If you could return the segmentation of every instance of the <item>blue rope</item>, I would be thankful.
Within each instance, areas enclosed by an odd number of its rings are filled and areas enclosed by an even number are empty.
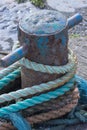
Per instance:
[[[31,126],[30,125],[21,115],[22,114],[16,113],[11,113],[9,114],[4,116],[5,120],[6,119],[12,120],[11,121],[15,128],[17,128],[17,130],[31,130]]]
[[[35,127],[40,127],[36,129],[39,130],[41,129],[39,129],[41,126],[42,130],[46,128],[50,130],[53,129],[51,130],[56,129],[60,130],[59,129],[60,126],[64,128],[63,129],[67,127],[65,126],[80,124],[78,123],[84,122],[82,123],[87,123],[87,115],[86,117],[87,113],[86,111],[84,108],[86,107],[87,109],[86,103],[87,105],[87,80],[86,80],[81,77],[77,75],[75,75],[76,81],[78,84],[77,86],[79,90],[80,94],[80,98],[79,103],[83,104],[85,105],[80,106],[80,110],[78,106],[76,107],[74,112],[69,113],[68,117],[64,119],[64,118],[52,120],[51,121],[47,121],[43,123],[41,123],[37,126]],[[82,115],[81,111],[82,111],[86,112],[86,113],[83,113]],[[73,118],[71,114],[71,113],[73,114]]]
[[[19,130],[31,130],[30,124],[28,124],[26,120],[18,113],[9,113],[8,116],[7,114],[5,118],[10,119],[15,127]],[[76,75],[75,74],[76,81],[78,84],[78,88],[80,92],[80,100],[78,100],[82,103],[86,103],[87,105],[87,99],[86,101],[87,97],[87,81],[84,79]],[[62,123],[62,120],[57,121],[56,123],[60,123],[59,121],[61,121],[61,125],[63,123],[64,123],[64,120],[67,125],[68,125],[69,121],[68,123],[68,119],[66,120],[65,121],[64,119]],[[76,119],[72,120],[73,121],[69,120],[71,121],[70,124],[74,124],[72,123],[76,124],[76,122],[77,122],[80,120],[77,119]],[[48,125],[49,125],[50,121],[49,121]],[[34,102],[35,104],[37,103],[35,102]],[[51,93],[50,91],[49,93]],[[73,122],[74,120],[75,122]]]
[[[0,110],[0,117],[3,117],[4,115],[9,113],[10,114],[12,112],[16,112],[30,107],[33,106],[37,105],[50,100],[53,99],[54,99],[62,95],[66,92],[67,92],[72,88],[74,84],[75,78],[72,78],[71,80],[60,88],[57,89],[53,91],[48,92],[44,94],[40,94],[39,96],[35,96],[29,99],[23,100],[25,101],[18,102],[15,104],[10,105],[5,107],[2,107]]]
[[[7,113],[10,113],[4,117],[10,119],[14,126],[19,130],[31,130],[30,124],[28,124],[28,122],[18,113],[11,113],[11,111],[8,112],[7,110]],[[79,102],[83,104],[87,104],[87,81],[81,77],[77,75],[75,75],[76,82],[79,84],[77,85],[80,93],[80,98]],[[11,74],[7,75],[6,79],[7,78],[11,78],[9,79],[14,80],[17,73],[18,75],[19,73],[18,77],[20,74],[20,70],[17,70],[13,72],[13,73],[15,76],[12,75]],[[4,84],[8,84],[9,83],[5,82],[5,78],[2,78],[1,81],[3,81]],[[3,110],[5,109],[1,108],[0,110],[2,110],[1,113],[4,113],[0,115],[4,116],[5,114]],[[32,106],[35,105],[37,100],[35,102],[35,99],[33,103],[31,103]],[[42,99],[43,101],[43,97],[39,99],[41,99],[41,102],[43,102]],[[4,86],[1,84],[0,87],[1,88]],[[48,100],[50,98],[50,96],[47,96]],[[58,96],[56,94],[55,92],[55,96]],[[39,102],[37,103],[40,103],[40,100],[38,100]],[[34,100],[36,97],[33,97]],[[50,94],[52,93],[50,92],[49,92]],[[52,96],[54,97],[53,94]],[[45,99],[46,100],[47,102],[47,99]],[[26,103],[28,103],[27,101]],[[22,107],[25,105],[21,104],[24,105]],[[68,125],[68,122],[67,123]]]
[[[86,80],[81,77],[77,75],[75,75],[76,81],[78,84],[77,86],[79,90],[80,94],[80,98],[79,103],[83,104],[87,104],[87,80]]]

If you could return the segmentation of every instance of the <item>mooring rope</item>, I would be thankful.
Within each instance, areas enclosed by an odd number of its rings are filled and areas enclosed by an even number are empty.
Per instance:
[[[10,105],[2,108],[0,110],[0,117],[2,117],[6,114],[13,112],[15,112],[28,108],[32,106],[37,105],[50,100],[53,99],[54,99],[64,94],[66,94],[64,93],[68,91],[73,87],[75,80],[75,78],[72,79],[67,83],[60,88],[57,89],[53,91],[51,91],[45,94],[40,94],[39,96],[35,96],[29,99],[27,99],[23,101],[18,102],[15,104]]]
[[[15,70],[2,78],[1,80],[0,78],[0,89],[1,89],[7,85],[11,82],[13,81],[18,77],[20,77],[20,68],[16,70]]]
[[[74,107],[72,106],[76,106],[77,102],[78,102],[77,99],[74,99],[73,101],[73,98],[71,102],[66,104],[62,107],[59,109],[54,110],[50,110],[47,112],[34,115],[27,118],[29,120],[30,124],[39,123],[44,121],[53,119],[61,117],[61,116],[66,114],[66,112],[69,113],[67,112],[71,112],[69,111]]]
[[[86,112],[87,108],[87,99],[86,101],[87,97],[87,81],[81,77],[77,75],[75,75],[76,81],[78,84],[78,88],[80,92],[80,98],[79,102],[81,103],[80,106],[76,106],[76,107],[73,112],[73,109],[70,114],[69,112],[68,118],[67,116],[67,119],[62,118],[60,119],[56,119],[49,121],[43,122],[45,123],[41,123],[37,126],[41,127],[40,126],[44,129],[45,128],[50,128],[51,127],[52,128],[56,126],[63,125],[64,125],[64,127],[71,125],[73,125],[78,124],[84,122],[82,123],[87,123],[87,110]]]
[[[35,115],[35,113],[39,113],[38,114],[42,112],[43,113],[44,112],[48,112],[49,110],[60,109],[61,111],[61,107],[64,107],[65,105],[65,104],[69,103],[73,100],[76,99],[77,100],[79,93],[78,95],[78,90],[75,85],[74,87],[73,85],[73,89],[72,89],[68,92],[67,92],[63,95],[55,99],[48,101],[50,102],[45,102],[38,105],[33,106],[35,107],[31,107],[27,110],[24,110],[23,113],[23,115],[27,115],[25,116],[29,115],[29,117]]]
[[[77,58],[76,57],[73,53],[73,52],[69,47],[69,52],[68,57],[69,61],[66,65],[58,66],[53,66],[45,65],[30,61],[29,59],[23,58],[19,61],[20,63],[21,64],[26,67],[26,68],[35,70],[36,71],[40,71],[40,72],[53,74],[54,73],[58,74],[63,73],[63,74],[70,71],[75,65],[76,61],[77,63]],[[19,46],[20,48],[20,45],[18,41],[16,44],[15,43],[12,50],[14,50],[18,48]]]
[[[62,85],[63,85],[69,81],[74,75],[76,70],[76,68],[74,68],[68,73],[67,73],[63,76],[58,79],[54,80],[55,81],[50,81],[46,83],[43,83],[39,85],[34,85],[34,86],[19,90],[15,91],[16,92],[11,92],[7,94],[4,94],[0,95],[0,103],[2,103],[6,101],[10,101],[14,99],[18,99],[19,98],[24,97],[35,94],[39,92],[43,92],[47,90],[49,90],[53,88],[57,88]]]
[[[0,70],[0,79],[4,77],[12,72],[17,69],[19,69],[17,68],[21,66],[20,65],[17,61],[17,63],[15,63],[12,65],[8,67],[3,69],[4,70]]]
[[[19,112],[17,111],[23,110],[30,107],[44,103],[48,101],[51,101],[51,99],[55,99],[59,97],[60,96],[64,95],[64,94],[72,89],[76,80],[76,78],[73,78],[75,74],[77,62],[76,55],[75,57],[73,53],[69,48],[69,53],[68,58],[69,56],[69,61],[66,65],[60,66],[52,66],[44,65],[33,62],[30,61],[26,59],[22,59],[20,62],[21,64],[30,69],[32,69],[36,71],[41,71],[39,72],[54,74],[52,73],[61,74],[59,73],[65,74],[65,75],[56,80],[47,82],[48,83],[43,83],[39,85],[35,85],[30,88],[27,88],[19,90],[15,92],[13,92],[6,94],[0,95],[0,103],[4,103],[4,102],[18,99],[22,97],[24,97],[38,93],[43,92],[49,90],[51,91],[47,92],[43,93],[45,94],[41,94],[37,96],[33,96],[33,97],[16,103],[11,105],[0,108],[0,117],[2,117],[2,119],[5,115],[10,114],[14,112]],[[13,81],[18,77],[20,76],[20,65],[18,62],[13,65],[0,72],[0,88],[2,88],[8,84],[12,81]],[[51,115],[50,111],[49,112],[44,114],[47,115],[44,117],[44,121],[48,115],[49,119],[52,115],[53,117],[58,114],[54,111]],[[14,48],[13,50],[19,47],[19,42]],[[72,107],[73,109],[73,105],[70,105],[70,110],[68,111],[70,111]],[[52,91],[52,90],[50,89],[54,88],[57,89]],[[32,117],[28,119],[31,119],[32,121]],[[63,107],[63,111],[64,113],[64,109]],[[68,108],[69,107],[65,108],[68,109]],[[49,114],[50,112],[51,116]],[[39,118],[36,119],[39,120]],[[77,115],[78,117],[78,112]],[[14,73],[14,77],[13,75]]]
[[[67,103],[71,102],[73,99],[77,99],[79,97],[78,94],[79,96],[78,90],[75,85],[74,87],[73,85],[73,88],[68,92],[67,92],[63,95],[55,99],[48,101],[50,102],[45,102],[43,103],[30,108],[27,110],[26,110],[22,113],[24,113],[24,115],[30,114],[28,115],[34,115],[32,114],[43,112],[43,111],[46,112],[52,109],[60,108],[61,110],[61,106],[62,107]]]
[[[54,73],[59,74],[64,74],[70,71],[75,65],[77,61],[76,59],[76,55],[75,57],[73,53],[69,48],[69,61],[66,65],[58,66],[53,66],[45,65],[30,61],[29,59],[23,58],[19,61],[21,65],[25,66],[26,68],[31,69],[35,71],[39,71],[45,73],[56,74]]]
[[[11,121],[15,128],[16,126],[17,130],[31,130],[31,127],[29,123],[24,119],[20,113],[11,113],[4,116],[4,118],[8,120],[12,120]]]

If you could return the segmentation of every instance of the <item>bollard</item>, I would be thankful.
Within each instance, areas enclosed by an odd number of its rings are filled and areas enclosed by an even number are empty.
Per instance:
[[[67,46],[66,43],[67,43],[68,37],[67,33],[68,29],[69,29],[80,23],[82,20],[82,16],[80,14],[76,14],[70,18],[66,21],[66,18],[59,13],[55,11],[54,15],[56,15],[56,24],[53,25],[53,28],[50,27],[50,24],[47,24],[44,29],[45,30],[41,29],[37,30],[36,34],[34,34],[30,32],[29,34],[28,29],[29,28],[31,28],[27,25],[27,19],[26,22],[24,20],[24,25],[19,24],[19,41],[21,41],[21,46],[23,41],[24,44],[25,42],[25,47],[20,47],[19,49],[15,50],[16,51],[12,53],[7,56],[6,56],[0,60],[2,66],[6,67],[12,64],[22,58],[27,54],[27,55],[31,55],[32,52],[38,56],[38,59],[36,61],[39,59],[44,59],[43,58],[46,60],[46,59],[45,55],[48,55],[47,52],[49,49],[49,47],[47,50],[47,46],[46,44],[50,42],[54,42],[55,40],[55,44],[59,39],[59,43],[61,44],[66,44],[65,45],[66,46]],[[61,65],[66,63],[67,61],[67,51],[65,51],[65,54],[63,51],[63,55],[64,55],[63,57],[61,53],[60,56],[61,56],[61,60],[63,59],[62,63],[59,63],[56,61],[55,60],[55,64],[53,60],[51,60],[53,61],[49,63],[52,64],[58,65],[62,64]],[[37,46],[38,46],[39,52],[40,50],[40,55],[44,55],[41,57],[39,57],[34,50]],[[35,47],[31,49],[30,43],[31,44],[37,44],[35,43],[38,42],[38,45],[35,45],[33,46]],[[41,34],[45,32],[43,31],[48,29],[48,33],[46,34]],[[47,63],[47,60],[46,62],[46,63],[45,63],[41,60],[39,61],[45,64],[48,64]],[[52,33],[54,33],[54,32],[56,33],[55,35],[55,39]],[[36,24],[38,20],[36,18],[35,24]],[[64,50],[68,50],[67,49],[65,46]],[[56,53],[58,51],[60,50],[56,49]],[[48,52],[54,54],[55,52]],[[57,56],[59,56],[58,52],[56,55]],[[40,12],[47,12],[45,11],[46,10]],[[20,38],[22,35],[22,39]],[[28,48],[30,48],[29,50],[28,52]],[[52,56],[48,56],[49,58]],[[50,15],[46,16],[49,17],[49,16]],[[22,20],[21,24],[23,22]],[[26,34],[26,36],[23,35]],[[61,46],[60,44],[60,49],[61,47]],[[37,49],[35,50],[36,52],[37,50]],[[51,34],[50,31],[52,32]],[[45,36],[48,35],[47,37]],[[26,45],[28,45],[29,43],[29,46]],[[49,10],[48,12],[50,12]],[[42,13],[44,14],[46,13]],[[32,17],[31,15],[30,17]],[[53,30],[53,32],[51,31]],[[37,39],[38,37],[38,41]],[[23,40],[24,38],[24,42]],[[61,41],[62,39],[62,43]],[[37,53],[39,53],[38,51]],[[26,27],[23,27],[24,26]],[[29,35],[31,36],[28,36]],[[50,35],[52,36],[49,36]],[[41,45],[42,44],[44,45]]]

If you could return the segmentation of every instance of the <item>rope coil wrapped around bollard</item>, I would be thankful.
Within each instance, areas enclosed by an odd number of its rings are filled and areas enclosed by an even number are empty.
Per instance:
[[[38,71],[47,72],[51,74],[54,73],[56,73],[56,68],[57,70],[57,74],[64,73],[62,74],[66,74],[65,75],[53,81],[50,81],[46,83],[43,83],[39,85],[35,85],[30,88],[27,88],[15,91],[16,92],[11,92],[7,94],[4,94],[0,95],[0,103],[3,103],[7,101],[16,100],[21,98],[21,97],[25,99],[25,100],[18,102],[18,103],[7,106],[0,109],[0,117],[2,117],[7,114],[12,112],[16,112],[27,108],[32,107],[36,105],[42,104],[45,102],[51,101],[53,99],[59,98],[64,95],[65,95],[66,92],[70,91],[73,87],[75,82],[75,78],[73,78],[75,74],[76,70],[77,60],[72,51],[70,49],[69,51],[69,63],[66,64],[68,65],[62,66],[53,66],[53,68],[54,69],[49,68],[52,67],[52,66],[44,66],[45,69],[41,69],[43,68],[41,64],[40,64],[35,63],[28,60],[27,63],[26,60],[27,59],[22,59],[20,62],[23,66],[24,64],[30,69],[35,69],[33,70]],[[10,83],[10,82],[15,80],[19,75],[20,77],[20,65],[21,64],[17,63],[0,72],[1,77],[1,81],[0,81],[2,88],[6,85]],[[78,97],[77,95],[73,101],[72,99],[72,102],[70,106],[67,104],[66,105],[66,112],[61,114],[61,115],[65,114],[71,110],[74,106],[76,106],[78,99],[77,101]],[[42,116],[38,115],[35,117],[29,119],[29,116],[28,119],[31,123],[32,124],[38,122],[40,119],[40,123],[42,121],[40,117],[42,117],[43,114],[40,115]],[[48,116],[49,114],[45,114],[44,116],[46,115],[46,118],[43,119],[45,120],[43,121],[47,120],[47,117],[49,117],[48,120],[52,118],[53,117],[58,117],[57,111],[51,111],[52,115],[50,116]],[[16,70],[18,73],[17,75],[13,76],[14,78],[13,80],[10,76],[11,74],[12,76],[15,72]],[[28,97],[30,94],[31,98],[30,99],[26,99],[27,95]],[[2,85],[2,81],[4,81],[7,80],[7,82],[4,82],[4,85]],[[38,95],[34,97],[33,95],[38,93],[40,95]],[[34,118],[37,118],[37,121],[34,121]],[[8,80],[8,78],[9,77],[12,79]],[[45,92],[44,94],[40,94],[43,92]],[[63,85],[65,87],[60,87]],[[53,88],[55,90],[50,90]],[[45,91],[49,91],[48,93]],[[64,108],[61,109],[64,110]],[[55,116],[53,116],[54,113]],[[38,67],[39,69],[36,68]],[[78,91],[77,94],[78,96]],[[48,112],[49,113],[50,113],[50,111]],[[40,65],[40,67],[38,66]],[[58,113],[60,113],[59,111]],[[45,107],[46,109],[46,106]]]
[[[17,78],[21,76],[22,82],[21,88],[25,88],[26,89],[21,89],[14,92],[11,92],[0,95],[0,103],[2,107],[0,110],[0,117],[3,118],[11,120],[14,126],[20,130],[24,129],[25,130],[29,130],[31,129],[23,119],[18,113],[20,110],[21,114],[27,113],[28,115],[27,116],[23,115],[32,125],[35,124],[39,124],[53,119],[58,118],[66,114],[76,107],[79,97],[79,93],[77,87],[76,78],[75,74],[77,66],[77,61],[76,57],[70,49],[68,50],[67,46],[68,40],[68,29],[72,28],[75,25],[82,21],[82,16],[79,14],[77,14],[67,20],[66,19],[62,14],[56,11],[50,10],[45,10],[38,12],[29,14],[27,18],[26,17],[19,22],[18,33],[18,37],[19,43],[15,44],[17,45],[13,47],[14,52],[11,53],[5,57],[0,60],[2,65],[6,67],[17,61],[18,62],[17,63],[0,72],[0,91],[4,91],[2,90],[11,84],[10,83],[17,81]],[[75,113],[76,117],[80,119],[81,121],[85,121],[85,120],[79,113]],[[16,120],[19,120],[18,125]],[[32,16],[32,21],[31,19]]]

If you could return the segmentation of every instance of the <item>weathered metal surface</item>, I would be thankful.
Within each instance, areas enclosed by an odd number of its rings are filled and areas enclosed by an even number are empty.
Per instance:
[[[19,33],[18,37],[21,45],[27,44],[29,45],[29,49],[27,54],[26,57],[30,60],[35,62],[44,64],[49,65],[55,65],[55,66],[59,65],[63,65],[67,63],[68,61],[68,49],[67,45],[68,41],[68,24],[65,18],[64,19],[60,17],[60,16],[64,17],[55,11],[47,11],[47,14],[50,14],[46,16],[43,14],[45,14],[43,10],[40,14],[38,13],[29,15],[33,17],[30,17],[23,19],[19,25]],[[54,80],[62,75],[60,75],[54,74],[56,75],[50,75],[46,73],[36,72],[32,70],[27,69],[24,67],[22,67],[22,73],[21,71],[22,79],[22,88],[26,88],[25,87],[46,82],[53,80]],[[56,30],[54,25],[58,22],[55,17],[58,17],[60,25],[56,26],[57,28],[57,30]],[[72,26],[71,21],[73,21],[72,18],[67,21],[70,22],[69,27],[69,28]],[[61,21],[65,21],[62,23],[65,25],[61,26]],[[49,23],[50,27],[46,29],[46,27]],[[54,14],[51,12],[56,12],[56,15],[52,15]],[[73,19],[76,19],[77,15],[74,16]],[[45,25],[45,29],[43,28]],[[30,26],[29,24],[30,21]],[[58,16],[59,14],[59,18]],[[54,26],[54,30],[53,28]],[[40,33],[41,31],[41,35]],[[64,20],[61,20],[62,19]],[[74,23],[75,25],[75,22]]]
[[[2,67],[3,65],[5,67],[10,65],[22,58],[24,56],[24,54],[25,56],[28,51],[28,47],[26,46],[21,46],[21,47],[9,54],[2,58],[0,61],[2,63]]]
[[[19,35],[18,37],[21,45],[26,44],[30,45],[29,46],[29,49],[27,54],[26,57],[30,60],[35,62],[44,64],[49,65],[63,65],[67,63],[68,61],[68,48],[67,50],[68,36],[67,29],[62,29],[60,33],[54,33],[55,27],[50,33],[51,28],[53,28],[52,23],[54,26],[54,21],[53,23],[49,20],[51,20],[51,16],[53,21],[54,17],[52,14],[50,17],[46,19],[46,15],[44,20],[43,18],[42,21],[41,25],[37,25],[42,29],[43,34],[39,34],[38,31],[37,26],[33,31],[31,30],[33,34],[30,32],[24,30],[24,26],[23,24],[23,28],[19,26]],[[61,75],[54,74],[56,75],[51,75],[46,73],[44,74],[40,72],[36,72],[32,70],[27,69],[24,67],[22,67],[22,74],[21,72],[22,78],[22,88],[24,88],[28,86],[33,86],[31,85],[39,84],[43,82],[47,82],[51,80],[53,80],[59,77]],[[43,17],[44,16],[40,14],[40,17],[38,13],[35,20],[35,15],[33,21],[37,20],[38,18],[39,22],[41,21],[41,17]],[[45,27],[48,23],[51,27],[44,30],[43,26],[43,22],[44,23]],[[50,21],[51,22],[51,26],[50,23]],[[28,30],[30,30],[29,27]],[[48,35],[47,33],[48,31]],[[31,17],[30,18],[31,20]],[[32,18],[33,20],[33,17]],[[48,19],[48,22],[47,21]],[[25,25],[26,27],[26,24]],[[58,30],[58,27],[57,28]]]
[[[41,35],[39,36],[44,35],[50,35],[54,33],[58,33],[61,32],[65,27],[66,29],[67,23],[66,17],[62,15],[62,14],[57,11],[49,10],[41,10],[43,11],[39,11],[31,13],[24,18],[22,20],[19,24],[19,26],[22,30],[30,35],[30,34],[33,35]]]
[[[68,20],[68,29],[72,28],[73,27],[78,24],[78,23],[82,21],[83,17],[82,19],[82,16],[78,13],[68,19],[67,22]]]
[[[35,36],[29,35],[25,33],[21,30],[19,30],[21,33],[21,35],[19,35],[19,40],[21,45],[23,45],[26,38],[29,39],[30,43],[28,52],[26,56],[28,59],[39,63],[51,65],[59,65],[66,64],[68,60],[68,51],[67,47],[68,39],[66,30],[65,30],[59,34],[55,34],[47,36]]]
[[[31,15],[27,16],[29,18],[26,18],[20,22],[19,27],[19,33],[18,37],[21,45],[26,44],[30,45],[29,46],[29,50],[26,57],[31,60],[39,63],[51,65],[59,65],[66,64],[68,60],[68,53],[67,49],[68,35],[66,25],[66,18],[62,15],[56,11],[43,10],[43,11],[38,12],[34,14],[29,14]]]
[[[27,53],[27,58],[31,58],[29,59],[31,60],[45,64],[56,65],[62,65],[67,63],[68,57],[67,59],[68,51],[67,47],[68,37],[68,28],[70,28],[74,26],[79,23],[82,19],[82,16],[78,14],[67,20],[69,21],[67,22],[65,17],[57,11],[47,10],[43,10],[41,11],[39,13],[39,11],[35,13],[35,12],[30,14],[22,20],[19,24],[19,33],[18,35],[21,45],[25,45],[24,44],[29,46],[29,50]],[[2,59],[2,63],[7,66],[15,62],[24,56],[25,56],[26,53],[24,53],[24,47],[21,51],[21,55],[19,52],[19,51],[21,48],[19,50],[15,51],[16,52],[12,54],[7,57]]]

